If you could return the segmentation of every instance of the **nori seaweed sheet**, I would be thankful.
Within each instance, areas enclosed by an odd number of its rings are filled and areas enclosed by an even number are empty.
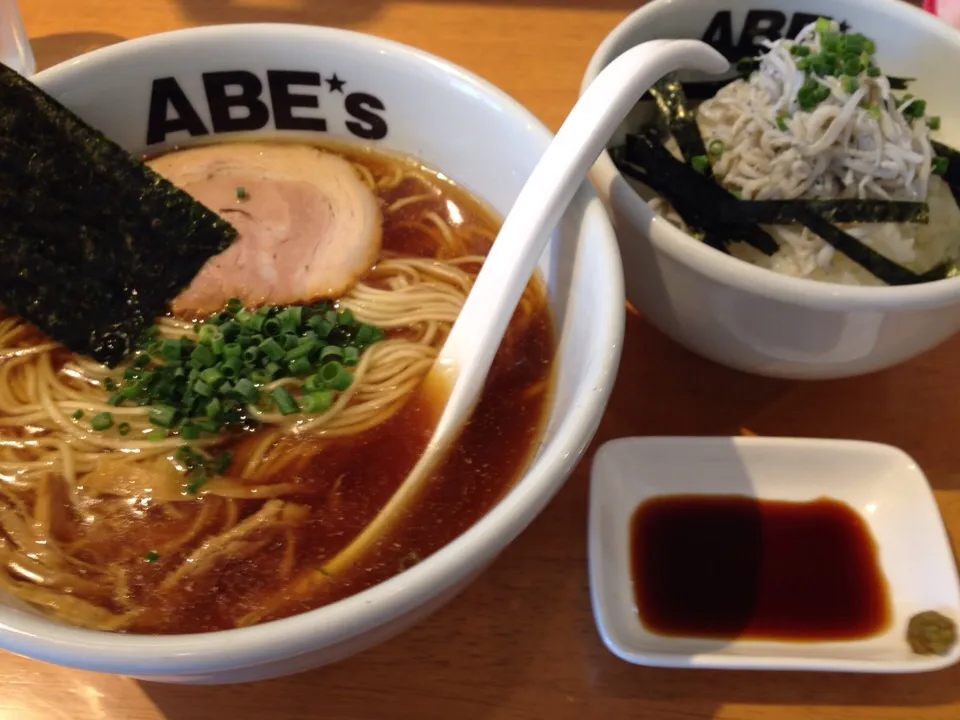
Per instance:
[[[226,249],[237,235],[233,226],[180,190],[13,70],[0,66],[0,303],[70,350],[113,367],[133,349],[144,328],[165,312],[170,301],[189,284],[208,259]]]
[[[929,206],[922,202],[846,199],[830,200],[743,200],[732,207],[726,205],[720,208],[721,222],[745,222],[772,225],[797,223],[797,210],[808,210],[833,223],[914,223],[925,224],[929,222]]]
[[[657,106],[664,123],[676,142],[686,162],[690,163],[693,158],[699,156],[707,157],[707,152],[696,119],[696,112],[689,107],[681,84],[674,73],[670,73],[658,81],[650,90],[651,95],[655,98]],[[709,163],[704,174],[708,177],[713,177]]]

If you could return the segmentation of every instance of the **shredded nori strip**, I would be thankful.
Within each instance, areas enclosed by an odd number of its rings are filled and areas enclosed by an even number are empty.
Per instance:
[[[929,222],[929,206],[922,202],[846,199],[833,200],[741,200],[734,206],[725,205],[720,208],[720,221],[741,223],[746,222],[770,225],[793,224],[798,222],[796,213],[797,209],[806,209],[833,223],[917,223],[924,224]]]
[[[237,235],[234,227],[167,181],[17,73],[0,64],[0,304],[67,348],[113,367],[132,350],[143,330],[167,310],[169,302],[190,282],[208,259],[226,249]]]
[[[901,266],[837,227],[816,213],[806,209],[799,209],[796,216],[798,222],[802,224],[837,250],[887,284],[893,286],[913,284],[941,279],[954,274],[956,270],[952,262],[945,262],[922,274],[918,274]]]
[[[715,182],[674,157],[664,145],[660,133],[651,127],[641,133],[629,136],[619,164],[621,171],[648,185],[651,189],[660,194],[683,216],[688,225],[712,237],[710,244],[715,246],[720,238],[726,244],[737,241],[746,242],[765,254],[771,255],[779,249],[776,241],[765,231],[754,224],[720,223],[718,208],[726,203],[736,203],[737,199]]]
[[[696,119],[696,112],[689,107],[682,87],[675,74],[670,73],[658,81],[650,90],[651,95],[655,98],[659,112],[665,124],[678,146],[686,162],[690,163],[694,157],[707,157],[707,152]],[[712,170],[708,162],[704,174],[707,178],[712,177]]]
[[[675,158],[663,144],[661,134],[650,126],[640,133],[628,135],[624,146],[613,155],[615,163],[622,173],[644,183],[670,203],[692,229],[702,234],[721,239],[725,245],[738,240],[745,241],[769,255],[773,254],[779,247],[774,239],[759,227],[755,220],[738,214],[741,206],[751,206],[752,201],[741,201],[713,180],[707,178]],[[952,262],[945,262],[920,275],[897,264],[832,224],[830,220],[814,211],[808,202],[792,205],[793,222],[804,225],[840,252],[890,286],[920,283],[945,278],[957,272]]]

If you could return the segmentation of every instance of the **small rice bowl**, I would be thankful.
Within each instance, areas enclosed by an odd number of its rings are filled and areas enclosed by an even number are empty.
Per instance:
[[[853,75],[813,69],[815,62],[832,53],[828,43],[851,42],[835,23],[822,20],[804,27],[795,38],[762,42],[766,52],[758,58],[756,70],[746,78],[733,80],[695,107],[695,121],[716,180],[727,190],[745,200],[817,200],[852,199],[927,203],[929,222],[894,223],[884,222],[836,223],[837,227],[900,266],[917,274],[960,257],[960,210],[948,183],[937,174],[938,159],[931,136],[939,126],[939,118],[924,117],[925,102],[908,94],[893,93],[890,81],[872,63],[872,42],[860,35],[853,40],[871,45],[856,56],[860,68]],[[846,285],[883,286],[888,284],[840,252],[808,228],[798,224],[760,225],[777,242],[778,250],[769,256],[745,242],[732,241],[725,248],[733,257],[784,275]],[[693,236],[701,235],[669,203],[629,176],[624,177],[658,214]],[[650,125],[651,103],[640,103],[623,125],[624,129]],[[685,156],[674,137],[666,137],[665,145],[678,160]]]

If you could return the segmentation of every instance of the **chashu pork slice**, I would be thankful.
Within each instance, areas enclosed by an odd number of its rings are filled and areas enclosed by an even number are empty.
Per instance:
[[[230,298],[239,298],[245,307],[301,303],[343,295],[376,262],[381,248],[382,216],[377,197],[359,178],[352,164],[339,156],[303,145],[244,143],[226,143],[183,150],[155,158],[148,163],[157,172],[230,222],[239,233],[230,248],[208,260],[186,289],[173,300],[172,311],[179,317],[199,317],[221,310]]]

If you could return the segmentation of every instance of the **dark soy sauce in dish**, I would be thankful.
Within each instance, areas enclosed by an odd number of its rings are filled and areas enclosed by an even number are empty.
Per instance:
[[[741,496],[679,495],[655,498],[641,504],[634,513],[631,528],[633,582],[639,617],[648,630],[661,635],[795,641],[831,641],[860,639],[877,634],[889,625],[891,617],[888,587],[880,569],[877,546],[863,519],[847,504],[824,498],[809,502],[763,501]]]

